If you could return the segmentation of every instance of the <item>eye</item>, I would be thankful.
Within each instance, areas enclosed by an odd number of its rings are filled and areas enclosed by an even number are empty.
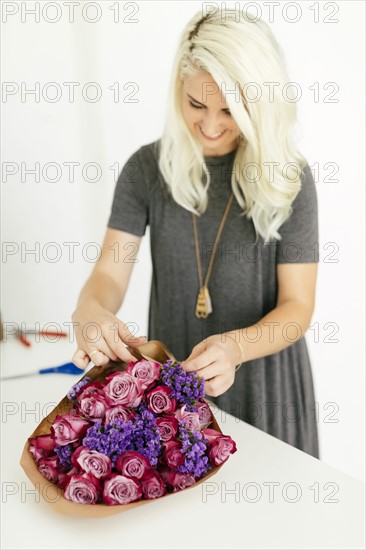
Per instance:
[[[198,109],[202,109],[204,107],[195,104],[190,101],[189,100],[189,104],[194,108]]]
[[[189,100],[189,104],[194,108],[197,109],[202,109],[205,107],[198,105],[197,105],[193,103]],[[224,112],[226,115],[231,116],[231,114],[229,110],[224,110]]]

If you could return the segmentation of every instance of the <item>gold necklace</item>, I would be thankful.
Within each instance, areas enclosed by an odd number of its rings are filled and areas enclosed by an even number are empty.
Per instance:
[[[206,318],[213,312],[212,304],[208,288],[208,283],[211,273],[218,243],[226,220],[231,206],[234,195],[231,193],[217,233],[209,265],[204,284],[203,282],[201,261],[200,259],[196,220],[196,216],[192,213],[195,243],[197,263],[200,287],[197,298],[195,314],[197,318]]]

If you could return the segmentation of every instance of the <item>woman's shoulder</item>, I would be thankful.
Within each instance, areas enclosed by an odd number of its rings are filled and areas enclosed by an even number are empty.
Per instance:
[[[157,166],[159,157],[161,138],[159,138],[153,141],[142,145],[136,152],[138,155],[140,160],[143,164],[148,166],[153,165]]]

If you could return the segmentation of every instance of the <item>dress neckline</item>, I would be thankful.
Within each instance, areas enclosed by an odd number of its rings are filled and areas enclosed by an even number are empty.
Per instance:
[[[204,159],[206,163],[215,164],[220,164],[225,163],[232,159],[235,156],[237,149],[234,150],[229,152],[223,155],[215,156],[204,155]]]

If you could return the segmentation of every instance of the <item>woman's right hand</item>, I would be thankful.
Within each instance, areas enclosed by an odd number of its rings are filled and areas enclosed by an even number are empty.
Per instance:
[[[138,346],[147,341],[145,336],[134,336],[128,329],[126,324],[109,311],[98,305],[89,305],[85,304],[78,307],[72,315],[72,320],[74,324],[74,332],[76,337],[77,349],[72,358],[72,362],[80,368],[85,369],[91,360],[97,366],[105,365],[109,360],[118,361],[129,362],[138,360],[127,350],[125,344],[131,347]],[[92,352],[99,349],[98,353]]]

